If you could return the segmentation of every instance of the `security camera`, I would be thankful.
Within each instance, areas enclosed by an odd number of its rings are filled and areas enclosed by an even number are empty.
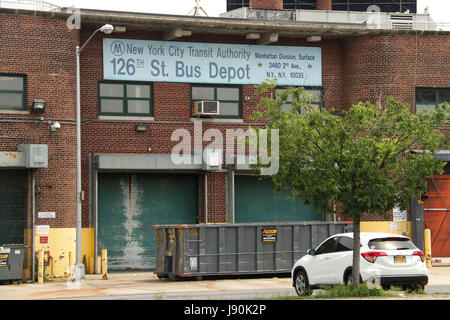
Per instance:
[[[59,130],[61,127],[60,123],[57,121],[55,121],[55,122],[51,124],[51,130],[54,131]]]

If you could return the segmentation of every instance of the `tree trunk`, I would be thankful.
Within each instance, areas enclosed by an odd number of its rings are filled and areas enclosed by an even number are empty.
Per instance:
[[[359,276],[360,272],[360,218],[358,217],[353,219],[353,254],[352,275],[352,279],[353,285],[355,288],[359,286],[360,278]]]

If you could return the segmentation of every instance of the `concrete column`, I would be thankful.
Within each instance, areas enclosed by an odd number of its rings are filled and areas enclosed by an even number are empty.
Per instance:
[[[250,0],[249,5],[250,8],[257,9],[279,10],[283,10],[283,0]]]
[[[424,250],[424,238],[423,215],[423,204],[419,203],[420,197],[416,197],[411,199],[411,213],[412,235],[412,240],[416,245],[419,249]]]
[[[332,0],[317,0],[316,2],[316,6],[317,10],[332,10]]]

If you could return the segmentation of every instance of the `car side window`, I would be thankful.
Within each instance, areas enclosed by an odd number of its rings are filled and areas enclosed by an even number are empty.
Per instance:
[[[316,255],[321,254],[330,253],[335,252],[336,246],[336,241],[337,241],[336,237],[333,237],[324,242],[316,251]]]
[[[348,251],[352,251],[353,249],[353,239],[348,237],[342,236],[340,238],[336,248],[336,252]]]

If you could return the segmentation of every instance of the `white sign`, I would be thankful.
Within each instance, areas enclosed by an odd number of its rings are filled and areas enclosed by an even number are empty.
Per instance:
[[[216,43],[180,42],[127,39],[103,38],[103,63],[104,79],[109,80],[150,81],[173,82],[204,83],[255,84],[259,84],[267,79],[277,79],[278,85],[311,86],[322,86],[322,59],[320,47],[290,46],[240,45],[234,44]]]
[[[55,219],[56,217],[56,213],[54,212],[38,212],[38,218],[43,219]]]
[[[50,226],[48,225],[36,225],[35,228],[35,233],[38,235],[48,235],[50,232]]]
[[[398,231],[398,227],[397,223],[394,222],[390,222],[388,227],[389,231]]]
[[[399,207],[395,207],[393,210],[393,221],[398,222],[402,222],[407,221],[407,211],[401,211]]]

